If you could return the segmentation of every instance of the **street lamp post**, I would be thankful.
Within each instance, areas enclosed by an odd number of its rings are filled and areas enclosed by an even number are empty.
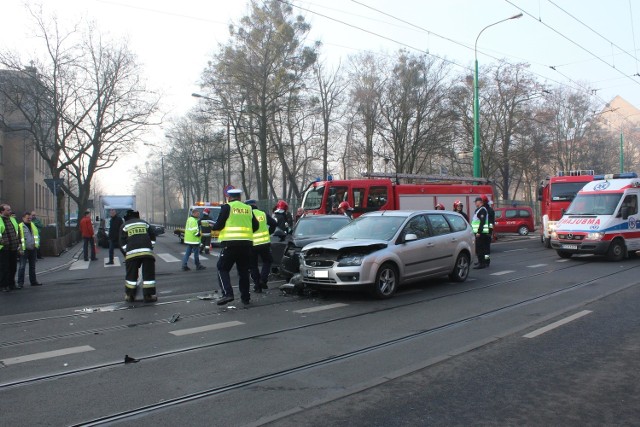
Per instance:
[[[480,35],[488,28],[503,22],[514,19],[517,19],[523,16],[521,12],[518,14],[513,16],[496,22],[485,27],[480,31],[476,39],[474,50],[475,58],[474,81],[474,133],[473,162],[473,173],[474,178],[479,178],[481,175],[480,160],[480,136],[479,113],[480,115],[479,102],[478,75],[477,44]]]
[[[166,199],[165,175],[164,160],[164,153],[162,150],[162,148],[154,144],[148,143],[144,143],[144,145],[160,149],[161,159],[162,190],[163,204],[163,227],[167,228],[167,220]]]

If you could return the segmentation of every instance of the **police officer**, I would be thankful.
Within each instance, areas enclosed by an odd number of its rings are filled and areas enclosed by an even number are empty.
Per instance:
[[[234,296],[230,278],[230,271],[235,263],[239,277],[239,287],[242,302],[246,305],[250,303],[249,257],[246,255],[251,252],[253,245],[253,233],[258,230],[259,224],[250,207],[240,200],[242,191],[238,189],[232,189],[228,191],[228,203],[222,206],[218,217],[211,230],[220,230],[219,239],[222,247],[217,264],[219,280],[223,296],[217,301],[217,305],[224,305],[234,300]]]
[[[259,225],[258,230],[253,233],[253,243],[252,254],[250,264],[250,274],[254,284],[253,292],[262,293],[262,289],[268,289],[267,283],[273,259],[271,249],[270,233],[271,235],[277,226],[277,221],[265,212],[259,209],[255,200],[251,199],[244,202],[252,208],[254,217],[258,220]],[[262,270],[258,269],[258,262],[259,258],[262,262]]]
[[[198,221],[200,211],[196,209],[193,209],[185,225],[184,238],[184,242],[186,245],[186,249],[182,261],[182,271],[189,271],[188,263],[191,253],[193,253],[196,270],[204,270],[206,267],[201,264],[199,258],[199,253],[201,241],[200,238],[200,229]]]
[[[478,269],[482,269],[487,267],[487,261],[489,258],[489,246],[491,237],[489,223],[489,214],[482,197],[478,197],[475,199],[476,209],[471,222],[472,229],[476,237],[476,253],[478,260],[478,264],[473,268]]]
[[[203,210],[203,214],[199,221],[201,237],[200,253],[210,254],[211,236],[211,224],[212,222],[209,216],[210,210],[208,207]]]
[[[126,215],[124,224],[121,230],[119,243],[122,251],[125,256],[125,266],[126,270],[125,285],[125,302],[134,302],[137,288],[138,274],[138,269],[142,266],[143,291],[144,302],[153,302],[157,301],[156,292],[155,269],[155,257],[153,253],[153,248],[156,238],[154,229],[145,221],[140,219],[139,211],[128,210]]]

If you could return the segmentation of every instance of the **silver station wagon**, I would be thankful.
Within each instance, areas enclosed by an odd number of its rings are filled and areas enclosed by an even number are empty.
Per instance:
[[[328,239],[307,245],[302,249],[300,270],[303,283],[311,288],[334,289],[367,288],[378,298],[390,298],[400,285],[440,276],[448,276],[452,281],[463,282],[468,277],[471,261],[475,257],[474,236],[470,226],[462,216],[454,212],[435,210],[419,211],[385,211],[371,212],[361,216],[334,234]]]

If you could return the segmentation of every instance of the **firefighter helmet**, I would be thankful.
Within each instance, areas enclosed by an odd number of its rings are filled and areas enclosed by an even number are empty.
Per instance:
[[[279,200],[276,205],[276,209],[279,210],[284,210],[284,211],[288,210],[288,204],[283,200]]]
[[[463,207],[463,205],[460,200],[456,200],[453,204],[453,209],[456,210],[459,208],[462,209]]]
[[[339,209],[348,210],[350,209],[350,206],[348,202],[346,201],[344,201],[340,203],[338,207]]]
[[[489,201],[488,196],[485,194],[484,193],[481,197],[483,204],[487,204]]]
[[[438,210],[445,210],[444,204],[443,206],[441,203],[439,203],[435,205],[435,209]]]

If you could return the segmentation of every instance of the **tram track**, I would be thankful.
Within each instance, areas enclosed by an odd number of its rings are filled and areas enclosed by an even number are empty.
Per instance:
[[[178,355],[212,348],[240,342],[249,341],[314,327],[401,309],[412,306],[488,289],[533,278],[551,273],[547,270],[493,282],[485,285],[471,287],[440,295],[416,299],[412,301],[374,309],[363,312],[339,316],[324,320],[296,325],[218,342],[201,344],[177,349],[169,350],[138,357],[139,361],[150,360]],[[26,386],[44,381],[53,380],[106,369],[123,364],[123,361],[112,361],[62,372],[38,376],[4,383],[0,383],[0,390],[15,387]],[[592,277],[585,281],[538,295],[521,302],[512,304],[476,315],[460,321],[463,323],[493,312],[521,304],[525,302],[530,302],[588,285],[593,282],[623,272],[639,268],[639,265]],[[58,334],[24,340],[20,344],[48,341],[94,334],[97,330],[109,332],[122,330],[132,327],[131,324],[92,329],[65,334]],[[217,314],[217,311],[186,316],[181,318],[200,318]],[[579,267],[586,263],[580,263],[553,269],[552,271],[560,271]],[[138,325],[167,323],[168,319],[159,319],[151,322],[142,322]],[[19,345],[18,342],[4,342],[0,346]],[[276,302],[271,304],[261,306],[261,308],[282,304],[282,302]],[[434,330],[440,330],[440,326]]]
[[[624,269],[599,275],[569,286],[541,293],[522,300],[506,304],[465,317],[380,342],[337,354],[317,360],[261,375],[257,375],[246,379],[198,391],[167,399],[161,402],[145,405],[82,421],[72,425],[79,426],[95,426],[124,421],[145,416],[159,410],[164,410],[199,400],[250,387],[265,382],[319,367],[333,364],[424,337],[433,334],[455,328],[473,321],[494,316],[515,309],[523,307],[560,294],[573,291],[586,286],[596,281],[610,277],[626,271],[636,269],[640,266],[633,266]],[[279,332],[273,331],[268,334],[261,334],[260,336],[271,335]],[[246,336],[243,340],[256,338]],[[328,323],[337,319],[319,323]],[[390,381],[387,377],[383,382]],[[293,329],[300,329],[306,325]],[[370,313],[359,314],[365,315]]]

